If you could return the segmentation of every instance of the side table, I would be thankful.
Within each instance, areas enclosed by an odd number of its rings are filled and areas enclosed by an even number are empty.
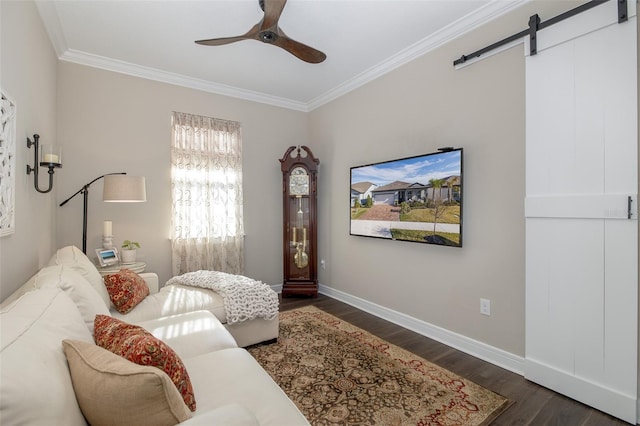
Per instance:
[[[102,276],[115,273],[122,269],[128,269],[134,272],[139,273],[143,273],[146,267],[146,262],[135,262],[133,263],[120,263],[104,267],[97,266],[97,269]]]

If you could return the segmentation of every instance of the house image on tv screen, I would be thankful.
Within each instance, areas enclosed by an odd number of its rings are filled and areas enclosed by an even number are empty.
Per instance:
[[[351,185],[351,205],[353,206],[356,200],[362,205],[366,205],[368,199],[373,200],[373,196],[372,192],[377,186],[376,184],[369,182],[359,182]]]
[[[391,183],[377,188],[372,191],[374,204],[382,204],[397,205],[406,201],[411,202],[433,200],[445,200],[449,202],[460,202],[461,188],[460,184],[461,180],[459,175],[445,177],[440,184],[436,187],[429,183],[424,184],[417,182],[412,183],[397,181]]]

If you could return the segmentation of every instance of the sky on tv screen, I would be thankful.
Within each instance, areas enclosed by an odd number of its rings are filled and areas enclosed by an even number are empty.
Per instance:
[[[397,181],[426,184],[432,179],[440,179],[452,176],[461,176],[461,150],[439,153],[375,164],[367,166],[355,167],[351,169],[351,183],[364,182],[370,182],[380,186]]]

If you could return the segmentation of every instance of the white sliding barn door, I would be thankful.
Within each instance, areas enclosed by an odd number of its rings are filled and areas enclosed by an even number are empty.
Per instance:
[[[630,20],[617,24],[617,1],[611,1],[537,32],[538,54],[526,57],[526,347],[525,378],[635,424],[637,419],[638,343],[638,178],[636,1],[628,2]],[[631,197],[631,219],[628,218],[628,197]]]

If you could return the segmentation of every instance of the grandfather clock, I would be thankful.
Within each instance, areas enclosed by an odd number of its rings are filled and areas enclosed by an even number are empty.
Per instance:
[[[319,160],[314,157],[310,149],[305,146],[297,147],[289,147],[280,161],[283,178],[283,261],[284,279],[282,293],[283,297],[294,295],[305,295],[317,297],[318,286],[317,275],[317,172]]]

